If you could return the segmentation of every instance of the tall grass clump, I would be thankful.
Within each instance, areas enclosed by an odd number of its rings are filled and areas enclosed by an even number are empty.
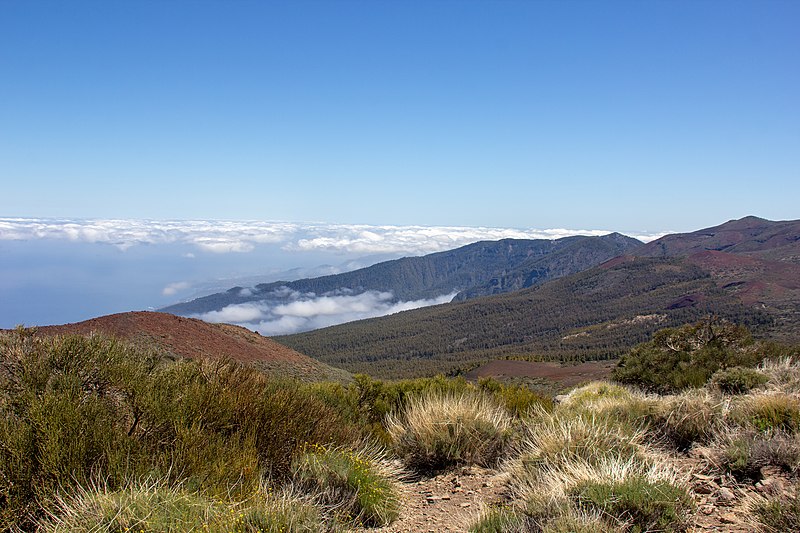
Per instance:
[[[661,398],[657,403],[650,421],[650,428],[657,436],[664,437],[670,443],[679,449],[687,449],[697,442],[701,444],[710,442],[723,424],[728,404],[721,398],[704,389],[686,391],[680,394]]]
[[[298,486],[311,493],[337,516],[351,522],[359,523],[368,526],[385,526],[398,518],[400,509],[400,489],[396,480],[401,473],[388,459],[383,450],[372,446],[363,447],[356,452],[340,448],[314,445],[309,447],[293,461],[293,479]]]
[[[759,364],[757,369],[768,377],[767,388],[787,393],[795,393],[800,392],[800,359],[797,355],[768,359],[766,359]]]
[[[744,427],[750,427],[764,432],[775,431],[782,431],[790,433],[794,433],[800,430],[800,395],[779,392],[769,392],[767,393],[747,395],[732,405],[730,417],[734,422]]]
[[[685,482],[674,469],[663,462],[642,461],[639,457],[610,454],[588,460],[576,457],[539,464],[535,470],[527,469],[524,475],[514,475],[511,487],[516,497],[524,502],[524,511],[539,530],[553,531],[558,524],[574,522],[580,517],[592,517],[586,527],[596,528],[587,530],[628,531],[685,531],[694,506]]]
[[[370,433],[371,437],[387,445],[391,444],[391,438],[388,434],[385,425],[386,419],[390,414],[404,411],[410,399],[428,394],[457,395],[482,393],[487,395],[517,418],[534,405],[552,409],[552,400],[522,385],[505,384],[490,378],[481,379],[477,384],[466,381],[463,377],[449,378],[440,375],[432,378],[422,378],[393,381],[378,380],[365,375],[357,374],[348,386],[337,383],[321,383],[305,386],[317,396],[349,420]]]
[[[127,483],[123,489],[113,490],[101,483],[77,488],[69,494],[58,493],[49,505],[46,516],[37,520],[37,530],[43,533],[151,531],[155,532],[182,531],[207,531],[213,533],[307,533],[325,531],[329,529],[318,509],[300,497],[286,491],[273,493],[271,489],[262,488],[244,501],[228,501],[215,499],[162,479],[148,479]]]
[[[458,464],[473,464],[488,466],[495,464],[507,447],[512,437],[512,420],[509,414],[486,395],[477,393],[463,393],[458,395],[431,393],[409,399],[404,412],[388,417],[387,428],[396,451],[410,467],[421,470],[434,470]]]
[[[469,533],[529,533],[533,531],[543,533],[622,533],[621,529],[616,528],[602,519],[599,514],[586,512],[579,509],[556,509],[553,514],[545,519],[535,519],[521,512],[505,508],[488,508],[483,511],[473,525],[469,529]]]
[[[531,421],[525,429],[513,457],[508,466],[512,476],[519,478],[528,478],[536,475],[549,465],[573,461],[582,461],[592,465],[609,457],[637,458],[645,462],[649,460],[649,454],[642,444],[644,432],[632,430],[603,418],[591,415],[577,416],[569,412],[558,411],[551,413],[540,410],[532,414]]]

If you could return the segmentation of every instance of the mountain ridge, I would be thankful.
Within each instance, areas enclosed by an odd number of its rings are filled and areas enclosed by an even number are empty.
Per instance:
[[[412,377],[416,372],[453,371],[493,358],[514,357],[544,360],[593,360],[617,356],[662,327],[678,325],[713,314],[752,326],[756,334],[793,342],[800,342],[800,267],[792,260],[795,244],[800,238],[800,221],[771,222],[753,216],[691,233],[666,236],[585,271],[514,292],[399,313],[395,315],[276,338],[281,342],[317,358],[350,369],[394,377]]]
[[[429,299],[456,292],[456,300],[515,290],[579,271],[640,246],[641,241],[616,233],[603,236],[574,236],[557,239],[505,239],[497,241],[482,241],[454,249],[423,256],[409,257],[378,263],[372,266],[345,273],[291,281],[260,284],[252,288],[234,287],[224,292],[165,307],[161,311],[186,316],[197,316],[232,305],[268,300],[279,303],[286,301],[286,296],[280,293],[286,289],[297,293],[322,295],[346,289],[354,293],[374,291],[391,293],[396,301]]]

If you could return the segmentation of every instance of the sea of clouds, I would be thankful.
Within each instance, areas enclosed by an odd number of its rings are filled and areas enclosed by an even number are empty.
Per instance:
[[[446,294],[435,298],[409,301],[397,301],[391,292],[369,290],[357,293],[348,288],[343,288],[336,291],[320,295],[295,291],[287,287],[282,287],[262,300],[229,305],[219,310],[193,316],[209,322],[221,322],[241,325],[265,335],[281,335],[316,329],[361,319],[377,317],[417,308],[450,302],[457,293]]]
[[[604,235],[610,230],[534,229],[446,226],[411,226],[253,221],[26,218],[0,217],[0,327],[71,322],[113,312],[159,308],[175,302],[237,286],[333,274],[367,266],[383,260],[448,250],[481,240],[559,238],[574,235]],[[371,292],[352,294],[344,286],[339,294],[292,294],[278,300],[239,304],[201,316],[207,320],[238,323],[267,334],[291,333],[448,301],[453,295],[441,295],[435,299],[405,302],[398,301],[389,293]],[[628,234],[645,241],[655,239],[662,234]]]

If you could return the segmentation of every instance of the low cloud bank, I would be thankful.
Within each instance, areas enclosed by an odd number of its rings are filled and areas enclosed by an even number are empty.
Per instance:
[[[434,298],[409,301],[395,301],[392,292],[367,291],[356,294],[349,289],[341,289],[337,291],[320,295],[313,293],[302,293],[283,287],[273,292],[269,298],[255,302],[229,305],[220,310],[201,314],[194,316],[206,321],[233,323],[255,330],[264,335],[279,335],[311,330],[357,320],[387,315],[406,310],[450,302],[457,293],[452,293]]]
[[[367,254],[400,254],[419,255],[451,249],[481,240],[496,240],[506,238],[531,239],[553,239],[575,235],[605,235],[609,230],[553,229],[529,229],[447,226],[389,226],[326,224],[314,223],[306,224],[259,221],[212,221],[208,220],[172,221],[100,219],[58,219],[0,218],[0,240],[58,239],[76,242],[103,243],[125,250],[137,245],[152,244],[187,244],[195,247],[198,251],[217,254],[253,252],[259,245],[269,244],[278,245],[288,252],[322,251]],[[629,235],[647,241],[660,237],[665,233]]]
[[[191,287],[191,285],[187,282],[181,281],[183,282],[177,282],[171,283],[164,287],[162,291],[162,296],[172,296]]]

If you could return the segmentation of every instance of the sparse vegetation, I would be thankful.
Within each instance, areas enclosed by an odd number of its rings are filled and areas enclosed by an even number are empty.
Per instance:
[[[766,533],[782,533],[792,531],[800,531],[800,491],[796,490],[791,494],[768,497],[756,497],[751,500],[749,507],[751,513],[751,524],[757,529]]]
[[[795,480],[800,467],[800,367],[790,359],[773,359],[751,368],[722,368],[705,386],[666,395],[609,382],[594,382],[573,390],[554,403],[522,386],[483,380],[476,384],[443,376],[386,383],[360,374],[350,383],[306,383],[270,378],[260,371],[228,361],[206,362],[167,359],[160,354],[98,336],[43,339],[22,330],[0,336],[0,530],[43,531],[166,531],[259,532],[329,531],[388,525],[402,513],[399,461],[423,477],[454,466],[479,465],[502,469],[514,499],[506,505],[489,506],[470,528],[476,532],[580,532],[685,531],[695,515],[689,475],[673,458],[691,450],[708,461],[703,469],[753,484],[771,471]],[[762,530],[775,531],[796,521],[796,502],[782,489],[774,489],[753,508]]]

